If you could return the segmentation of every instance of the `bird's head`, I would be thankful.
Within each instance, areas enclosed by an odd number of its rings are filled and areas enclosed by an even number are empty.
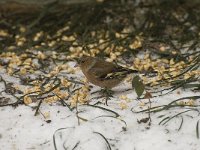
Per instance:
[[[82,69],[88,69],[86,67],[90,66],[91,62],[93,59],[93,57],[89,56],[83,56],[77,60],[76,68],[77,66],[80,67]]]

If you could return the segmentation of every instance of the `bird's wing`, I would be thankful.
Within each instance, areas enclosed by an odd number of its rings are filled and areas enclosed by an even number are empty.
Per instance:
[[[116,78],[120,79],[125,77],[128,74],[132,73],[136,73],[139,72],[135,70],[131,70],[115,64],[114,63],[106,62],[102,60],[97,58],[97,60],[95,62],[89,70],[89,72],[90,72],[98,78],[102,80],[106,80]]]
[[[125,77],[126,77],[127,74],[131,73],[131,70],[128,69],[121,66],[116,65],[112,70],[111,72],[106,75],[101,76],[101,78],[107,79],[111,79],[116,78],[121,79]]]
[[[125,68],[121,66],[116,65],[108,62],[100,63],[98,60],[98,63],[94,64],[94,66],[90,68],[90,69],[89,73],[90,71],[94,76],[95,74],[95,77],[101,80],[106,80],[116,78],[120,79],[125,77],[130,71],[130,70]]]
[[[116,65],[112,63],[106,62],[100,59],[98,59],[92,66],[89,70],[89,72],[95,76],[95,77],[103,80],[104,78],[105,77],[109,74],[113,72],[114,69],[115,71]]]

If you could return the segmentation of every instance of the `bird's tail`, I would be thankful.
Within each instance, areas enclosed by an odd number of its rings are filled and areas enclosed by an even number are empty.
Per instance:
[[[157,75],[158,73],[158,72],[153,70],[153,71],[140,72],[137,70],[128,69],[126,72],[128,74],[132,74],[130,73],[136,74],[140,74],[138,73],[142,74],[153,77]]]

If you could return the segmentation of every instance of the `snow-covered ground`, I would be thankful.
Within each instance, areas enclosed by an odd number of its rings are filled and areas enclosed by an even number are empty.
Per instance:
[[[198,111],[189,111],[179,116],[175,117],[164,125],[159,125],[159,122],[166,117],[175,115],[186,110],[184,107],[174,108],[155,113],[150,113],[151,121],[150,126],[148,121],[145,123],[138,123],[143,119],[149,117],[149,113],[134,113],[137,111],[148,108],[149,104],[147,99],[137,100],[135,92],[131,90],[126,92],[119,92],[131,85],[123,84],[115,90],[114,97],[108,101],[108,106],[101,104],[96,107],[87,105],[81,105],[72,111],[58,103],[51,105],[43,103],[40,108],[40,114],[36,116],[34,116],[35,111],[30,106],[20,105],[15,108],[10,106],[0,107],[0,150],[52,150],[54,149],[61,150],[65,149],[70,150],[102,150],[106,149],[119,150],[193,150],[199,150],[200,146],[200,139],[197,138],[197,123],[200,118]],[[168,104],[172,101],[182,97],[198,95],[200,94],[182,89],[179,89],[171,93],[164,96],[156,97],[151,99],[151,107],[155,106]],[[128,97],[128,101],[124,101],[119,97],[124,94]],[[125,103],[127,109],[121,109],[121,103]],[[194,100],[195,105],[200,102]],[[96,86],[93,90],[97,90]],[[46,114],[45,117],[41,114]],[[102,99],[98,101],[103,101]],[[80,119],[77,118],[78,115]]]

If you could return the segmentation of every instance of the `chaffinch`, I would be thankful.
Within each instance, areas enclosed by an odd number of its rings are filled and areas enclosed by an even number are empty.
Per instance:
[[[89,56],[84,56],[78,59],[78,65],[81,69],[84,75],[85,75],[89,82],[102,88],[110,89],[118,85],[128,74],[133,73],[138,73],[138,71],[129,69],[110,62],[107,62],[99,58],[97,58]]]

